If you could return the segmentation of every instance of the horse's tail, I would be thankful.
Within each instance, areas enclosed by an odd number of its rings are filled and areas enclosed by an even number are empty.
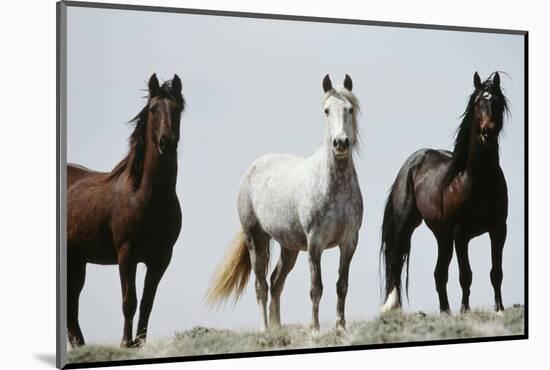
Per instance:
[[[401,307],[402,279],[402,272],[403,266],[406,262],[406,293],[408,297],[409,271],[410,240],[413,231],[421,222],[420,214],[416,206],[413,184],[408,172],[408,168],[403,168],[392,187],[385,206],[381,235],[381,240],[380,257],[383,262],[385,271],[385,303],[381,308],[381,312],[386,312]]]
[[[239,299],[243,292],[249,279],[251,268],[251,263],[248,249],[245,240],[245,236],[241,228],[228,248],[228,249],[223,261],[216,271],[211,285],[207,293],[206,301],[211,306],[219,304],[228,298],[233,293],[235,302]]]

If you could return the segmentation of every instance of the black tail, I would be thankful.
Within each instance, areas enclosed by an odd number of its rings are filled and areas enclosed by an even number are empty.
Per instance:
[[[384,262],[385,276],[385,302],[394,288],[397,289],[400,304],[401,304],[402,280],[401,278],[403,266],[406,262],[406,293],[408,299],[409,271],[410,239],[415,228],[420,224],[421,220],[414,197],[414,191],[412,183],[408,175],[400,173],[391,189],[386,203],[381,233],[381,237],[380,260]],[[400,206],[396,209],[393,205]]]

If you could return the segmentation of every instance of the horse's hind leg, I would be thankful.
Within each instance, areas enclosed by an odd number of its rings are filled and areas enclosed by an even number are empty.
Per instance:
[[[249,251],[251,263],[253,269],[256,277],[255,285],[257,301],[260,309],[261,323],[261,330],[264,331],[268,328],[267,313],[268,283],[266,279],[267,267],[269,260],[269,245],[270,237],[263,231],[256,230],[253,232],[246,233],[246,237],[245,240]]]
[[[85,342],[80,328],[78,319],[79,303],[79,297],[85,281],[86,263],[79,260],[73,260],[69,256],[67,266],[68,271],[67,276],[67,318],[68,338],[71,345],[74,348],[85,344]]]
[[[422,219],[417,207],[414,192],[414,188],[408,177],[400,173],[397,178],[387,201],[384,213],[382,232],[382,246],[381,251],[384,255],[385,269],[385,301],[379,311],[383,313],[400,308],[402,301],[401,297],[402,291],[402,273],[403,267],[410,253],[411,242],[411,238],[414,231],[421,223]]]
[[[277,265],[272,274],[270,279],[271,283],[270,289],[271,295],[271,299],[269,312],[270,324],[273,327],[280,327],[281,323],[280,314],[280,298],[286,278],[294,266],[299,252],[281,247],[280,258]]]
[[[347,243],[340,246],[339,276],[336,287],[337,287],[337,307],[335,327],[345,329],[345,304],[348,287],[349,267],[356,248],[358,238],[356,235],[353,241]]]
[[[503,278],[502,263],[502,259],[503,249],[507,233],[507,228],[506,224],[504,224],[490,231],[491,247],[491,251],[492,267],[490,272],[491,282],[494,288],[495,302],[495,311],[498,312],[504,311],[501,292],[501,286]]]
[[[436,266],[434,273],[435,283],[437,292],[438,292],[440,304],[440,309],[441,313],[449,314],[450,310],[446,287],[448,279],[448,270],[452,258],[453,248],[453,239],[451,233],[442,233],[437,235],[436,235],[438,246],[438,256]]]

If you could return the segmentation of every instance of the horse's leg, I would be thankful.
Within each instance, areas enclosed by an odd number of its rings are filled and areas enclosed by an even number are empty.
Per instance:
[[[460,231],[455,232],[455,247],[459,270],[459,279],[462,290],[462,295],[461,312],[466,312],[470,311],[469,299],[472,280],[472,273],[469,261],[468,250],[468,246],[470,239],[469,237],[459,230]]]
[[[268,328],[267,313],[268,285],[266,278],[269,255],[269,236],[262,231],[251,234],[247,234],[245,240],[249,251],[251,263],[253,269],[256,277],[255,285],[257,301],[260,309],[261,325],[261,330],[264,331]]]
[[[446,286],[448,279],[448,271],[450,262],[452,258],[453,248],[453,239],[451,233],[444,233],[436,236],[438,244],[438,256],[436,266],[434,273],[436,288],[439,296],[440,308],[441,313],[449,314],[450,310],[447,293]]]
[[[502,263],[502,255],[507,233],[507,228],[506,223],[498,227],[493,229],[490,231],[491,249],[492,268],[490,272],[491,283],[493,285],[495,297],[495,311],[500,312],[505,310],[502,302],[501,287],[503,278]]]
[[[311,281],[310,296],[312,303],[312,318],[310,327],[313,332],[318,332],[320,328],[318,315],[319,311],[319,305],[323,290],[321,271],[321,259],[322,249],[318,245],[309,243],[308,248],[309,265]]]
[[[412,235],[414,231],[421,223],[422,219],[417,207],[414,194],[414,189],[409,185],[403,183],[404,178],[399,177],[400,186],[394,188],[388,199],[384,215],[382,235],[382,250],[384,251],[385,273],[385,301],[380,310],[381,314],[392,310],[401,308],[402,300],[402,271],[410,253]],[[397,207],[393,206],[394,198],[397,203]],[[407,282],[408,280],[408,270],[407,272]]]
[[[121,281],[122,295],[122,304],[124,319],[123,337],[121,341],[121,347],[131,347],[133,344],[132,336],[133,326],[133,320],[137,307],[137,302],[135,282],[137,263],[134,259],[129,256],[129,247],[122,247],[118,260],[119,268],[119,273]]]
[[[337,309],[335,327],[345,329],[345,303],[348,287],[349,267],[356,248],[358,237],[355,236],[354,240],[340,246],[339,278],[336,285],[337,291]]]
[[[85,343],[78,320],[79,302],[79,297],[85,281],[86,263],[79,260],[74,260],[69,258],[67,265],[68,272],[67,277],[67,318],[68,338],[71,345],[74,348],[85,344]]]
[[[147,331],[149,319],[158,285],[170,261],[170,257],[169,259],[161,262],[153,263],[148,265],[144,285],[140,306],[139,317],[136,338],[134,342],[134,346],[142,346],[146,341]]]
[[[299,252],[281,247],[280,258],[277,265],[272,274],[270,280],[271,283],[270,287],[271,299],[269,311],[270,325],[273,327],[280,327],[281,323],[280,314],[280,298],[286,278],[294,266]]]

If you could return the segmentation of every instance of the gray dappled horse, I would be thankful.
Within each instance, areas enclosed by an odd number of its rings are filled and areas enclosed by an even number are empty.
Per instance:
[[[262,331],[268,327],[267,312],[268,285],[266,278],[269,256],[270,239],[276,240],[281,246],[280,258],[271,276],[271,301],[269,310],[270,326],[280,327],[280,297],[286,277],[295,264],[299,251],[308,252],[311,281],[312,319],[311,328],[314,333],[319,330],[318,310],[323,288],[321,277],[321,254],[325,249],[338,246],[340,250],[339,276],[337,284],[337,304],[336,327],[345,328],[345,300],[348,288],[349,266],[358,242],[358,232],[362,223],[363,205],[362,198],[353,161],[353,153],[358,140],[357,114],[359,110],[358,102],[352,91],[352,80],[347,74],[342,87],[333,88],[328,74],[323,81],[323,108],[327,119],[326,134],[322,145],[311,157],[305,158],[289,155],[269,154],[255,160],[244,175],[238,197],[238,211],[242,226],[217,272],[207,298],[210,304],[222,301],[234,293],[236,300],[241,296],[252,268],[256,276],[256,294],[260,310]]]

